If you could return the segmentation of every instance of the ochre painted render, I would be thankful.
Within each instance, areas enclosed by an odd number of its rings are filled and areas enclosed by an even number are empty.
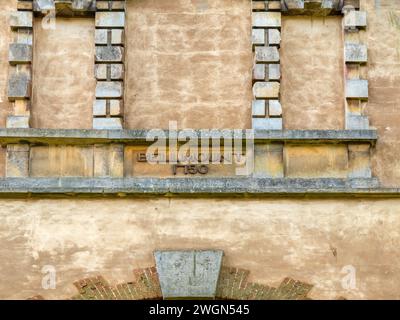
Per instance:
[[[309,296],[318,299],[332,299],[342,296],[352,299],[399,299],[400,271],[400,261],[398,255],[400,221],[397,216],[400,209],[400,200],[334,199],[330,200],[280,199],[159,199],[79,200],[75,199],[35,200],[1,200],[0,207],[0,274],[4,275],[0,284],[0,298],[26,298],[39,294],[49,299],[70,297],[77,294],[72,283],[87,276],[102,275],[113,284],[127,281],[132,278],[132,269],[154,266],[153,251],[159,249],[221,249],[225,251],[224,265],[251,270],[250,281],[277,287],[286,276],[315,285]],[[42,275],[41,271],[44,265],[53,265],[57,271],[57,290],[41,290]],[[342,288],[342,279],[347,275],[341,271],[345,266],[353,266],[356,271],[356,289],[347,291]]]

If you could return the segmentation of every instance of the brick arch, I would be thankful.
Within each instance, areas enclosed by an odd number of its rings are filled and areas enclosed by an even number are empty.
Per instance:
[[[248,281],[249,271],[247,270],[226,266],[222,266],[217,289],[216,299],[221,300],[309,300],[308,295],[313,287],[313,285],[291,279],[286,277],[277,288]],[[101,276],[86,278],[73,282],[79,293],[67,299],[74,300],[161,300],[163,299],[156,267],[151,267],[133,270],[133,280],[112,286]],[[29,299],[32,300],[43,300],[43,296],[36,296]]]

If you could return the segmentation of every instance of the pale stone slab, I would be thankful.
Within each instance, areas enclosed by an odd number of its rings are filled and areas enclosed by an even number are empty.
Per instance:
[[[8,97],[10,101],[13,101],[17,99],[22,99],[29,98],[31,94],[31,87],[29,75],[25,73],[15,73],[17,74],[12,74],[9,79],[8,86]]]
[[[280,45],[281,41],[281,34],[279,30],[277,29],[268,29],[268,45]]]
[[[106,81],[104,82],[97,82],[96,89],[96,98],[122,98],[123,92],[123,87],[122,82],[116,81]]]
[[[95,23],[96,27],[117,28],[124,28],[125,24],[125,12],[96,12],[96,14]]]
[[[280,84],[277,82],[256,82],[253,87],[253,93],[256,98],[279,98]]]
[[[123,80],[124,76],[124,68],[123,64],[96,64],[95,67],[95,75],[97,80]],[[110,79],[107,79],[109,75]]]
[[[252,103],[252,116],[255,117],[265,117],[266,115],[266,101],[264,100],[254,100]]]
[[[95,51],[95,56],[96,62],[106,63],[119,62],[123,62],[124,54],[124,48],[119,46],[96,46]]]
[[[121,130],[122,128],[122,122],[121,118],[93,118],[93,129],[102,130]]]
[[[252,125],[253,129],[262,130],[282,130],[283,128],[283,123],[282,118],[253,118],[252,121]]]
[[[253,79],[258,80],[266,80],[266,65],[264,64],[256,64],[254,65],[253,74]]]
[[[345,61],[348,63],[366,63],[368,59],[367,46],[363,44],[351,43],[345,43]]]
[[[31,63],[32,59],[32,46],[27,44],[16,43],[12,43],[9,47],[9,61],[11,65],[22,64]]]
[[[281,104],[279,100],[270,100],[269,103],[269,116],[272,117],[282,117],[282,108]]]
[[[98,45],[105,45],[109,44],[114,45],[120,45],[124,44],[124,30],[120,29],[96,29],[95,32],[95,44]],[[108,35],[109,31],[111,34],[110,43],[108,43]]]
[[[280,60],[280,56],[279,51],[277,47],[256,47],[255,50],[256,62],[261,63],[268,63],[279,62]]]
[[[215,298],[217,286],[221,268],[223,255],[223,251],[212,250],[208,251],[200,251],[193,250],[189,251],[156,251],[154,254],[162,292],[164,299],[193,298],[191,299],[202,298]]]
[[[368,85],[368,80],[362,80],[356,79],[354,80],[347,80],[346,85],[346,98],[368,99],[369,94]]]
[[[367,13],[364,11],[360,11],[350,10],[345,13],[344,18],[344,27],[347,28],[365,28],[367,25]]]
[[[7,117],[6,126],[8,128],[29,128],[29,116],[9,116]]]
[[[262,27],[277,28],[281,27],[281,13],[279,12],[253,12],[252,17],[253,23],[253,27]]]
[[[347,114],[346,117],[346,129],[349,130],[368,130],[369,128],[369,121],[368,116],[359,115],[351,114]]]
[[[279,81],[281,78],[280,64],[269,64],[268,69],[268,79],[271,80],[275,80]]]
[[[33,13],[30,11],[19,11],[15,12],[10,13],[10,26],[12,29],[23,28],[32,28],[33,26]]]

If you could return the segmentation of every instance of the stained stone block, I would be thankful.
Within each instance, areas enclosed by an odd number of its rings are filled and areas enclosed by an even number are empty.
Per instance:
[[[269,103],[269,117],[282,117],[282,109],[281,104],[279,100],[270,100]]]
[[[122,82],[116,81],[110,82],[112,81],[107,81],[105,82],[97,82],[96,89],[96,98],[122,98],[123,93],[123,89]]]
[[[118,145],[114,144],[110,145],[94,145],[94,177],[106,177],[123,178],[124,145]]]
[[[95,67],[95,75],[97,80],[107,80],[109,76],[109,80],[122,80],[124,77],[124,68],[123,64],[96,64]]]
[[[19,44],[23,44],[32,46],[33,42],[33,37],[32,30],[28,29],[18,29],[17,32],[17,41],[15,41]]]
[[[266,80],[266,65],[264,64],[256,64],[254,65],[253,74],[253,79],[256,80]]]
[[[93,118],[93,129],[104,130],[122,130],[122,119],[120,118]]]
[[[282,130],[283,128],[283,123],[282,118],[253,118],[252,121],[252,128],[256,130]]]
[[[8,128],[29,128],[29,116],[9,116],[7,117],[6,126]]]
[[[349,160],[348,177],[351,178],[371,178],[372,176],[371,163],[370,144],[349,144],[348,147],[349,156]]]
[[[275,47],[256,47],[255,50],[256,62],[261,63],[267,63],[278,62],[280,61],[280,57],[279,50]]]
[[[97,12],[96,14],[95,23],[96,27],[115,28],[124,28],[125,24],[125,12]]]
[[[255,117],[265,117],[266,115],[266,101],[264,100],[254,100],[252,103],[252,116]]]
[[[50,10],[56,10],[57,14],[66,15],[66,16],[73,15],[74,12],[91,12],[95,11],[96,7],[96,0],[37,0],[33,0],[33,10],[37,12],[44,12]]]
[[[280,45],[281,41],[281,34],[279,30],[277,29],[268,29],[268,45]]]
[[[253,12],[252,17],[253,23],[252,21],[253,27],[280,28],[281,26],[281,13],[279,12]]]
[[[120,29],[96,29],[95,32],[95,44],[98,45],[108,45],[106,44],[115,45],[122,45],[124,42],[124,30]],[[111,39],[110,43],[108,43],[109,38],[108,34],[111,33],[111,35],[110,39]]]
[[[345,61],[348,63],[366,63],[368,59],[367,48],[367,46],[362,44],[352,43],[345,43]]]
[[[271,82],[271,80],[275,80],[279,81],[281,79],[280,64],[269,64],[268,67],[268,78]]]
[[[266,98],[268,99],[279,98],[280,87],[280,83],[276,82],[256,82],[253,87],[253,93],[256,98]]]
[[[162,292],[164,299],[169,299],[190,298],[188,299],[206,298],[213,299],[216,295],[216,290],[221,268],[223,253],[222,251],[157,251],[154,254]]]
[[[6,177],[29,177],[29,152],[30,148],[29,145],[19,144],[11,144],[7,145],[6,168]]]
[[[32,60],[32,46],[27,44],[15,43],[9,45],[9,61],[11,65],[30,63]]]
[[[125,1],[105,1],[97,0],[96,3],[97,10],[107,10],[105,11],[114,10],[124,10],[125,8]],[[111,7],[109,7],[109,4],[111,4]]]
[[[42,11],[55,10],[55,5],[54,0],[33,0],[33,10],[36,11]]]
[[[366,130],[370,129],[369,126],[369,121],[368,116],[359,115],[351,114],[347,114],[346,117],[346,129],[349,130]]]
[[[14,101],[17,99],[22,99],[29,98],[31,94],[31,82],[28,74],[24,73],[16,73],[11,75],[8,84],[8,97],[10,101]]]
[[[254,161],[254,177],[273,178],[284,178],[283,148],[283,143],[273,143],[271,144],[255,144]]]
[[[287,8],[288,9],[304,9],[304,0],[284,0],[285,4]]]
[[[252,43],[255,45],[265,45],[265,30],[263,29],[253,29],[252,32]]]
[[[345,13],[344,18],[344,27],[347,28],[365,28],[367,25],[367,13],[364,11],[360,11],[350,10]]]
[[[347,80],[346,85],[346,98],[369,99],[368,98],[369,93],[368,88],[368,80],[361,80],[357,79],[355,80]]]
[[[33,26],[33,13],[29,11],[19,11],[15,12],[10,13],[10,26],[12,29],[23,28],[32,28]]]
[[[123,62],[124,52],[124,48],[119,46],[96,46],[95,52],[96,50],[95,56],[96,62],[108,63],[117,62]]]

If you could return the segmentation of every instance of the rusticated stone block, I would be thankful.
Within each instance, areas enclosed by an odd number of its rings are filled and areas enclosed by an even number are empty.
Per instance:
[[[349,130],[368,130],[369,128],[369,120],[367,116],[360,115],[354,114],[346,114],[346,129]]]
[[[253,29],[252,32],[252,43],[255,45],[265,45],[265,32],[267,32],[263,29]]]
[[[279,50],[275,47],[257,47],[256,46],[255,51],[256,62],[261,63],[270,63],[279,62],[280,60]]]
[[[103,10],[107,11],[111,10],[124,10],[125,8],[125,1],[118,1],[114,0],[114,1],[97,0],[96,3],[97,10]]]
[[[120,46],[96,46],[95,52],[95,56],[96,62],[106,63],[119,62],[123,62],[124,52],[124,48]]]
[[[12,12],[10,16],[10,26],[12,29],[23,28],[32,28],[33,26],[33,13],[29,11],[19,11],[15,12]]]
[[[14,101],[17,99],[21,99],[30,98],[31,94],[31,83],[29,75],[25,73],[17,73],[11,75],[8,84],[8,97],[10,101]]]
[[[344,20],[344,27],[347,28],[365,28],[367,25],[367,13],[364,11],[360,11],[350,10],[346,12],[345,11]]]
[[[7,145],[6,168],[6,177],[29,177],[29,152],[30,148],[29,145],[19,144],[11,144]]]
[[[272,144],[255,144],[255,167],[254,176],[258,177],[275,178],[284,178],[283,152],[283,143],[274,143]]]
[[[253,12],[252,17],[253,23],[252,21],[253,27],[276,28],[280,28],[281,26],[281,13],[279,12]]]
[[[95,25],[99,28],[124,28],[125,24],[125,12],[97,12],[96,15]]]
[[[124,149],[124,145],[118,145],[114,144],[110,145],[106,145],[94,145],[94,177],[123,177]]]
[[[96,29],[95,32],[95,44],[98,45],[108,45],[106,44],[113,45],[122,45],[124,42],[124,30],[120,29]],[[111,34],[110,37],[110,44],[109,41],[109,33]]]
[[[278,81],[281,79],[280,64],[269,64],[268,67],[268,80],[274,80]]]
[[[96,89],[96,98],[122,98],[123,94],[123,87],[122,82],[116,81],[107,81],[105,82],[97,82]]]
[[[93,129],[104,130],[121,130],[122,128],[122,119],[120,118],[93,118]]]
[[[32,46],[27,44],[16,43],[12,43],[9,47],[9,61],[11,65],[30,63],[32,60]]]
[[[266,117],[266,100],[254,100],[252,103],[252,116],[255,117]]]
[[[252,128],[256,130],[282,130],[283,128],[283,123],[282,118],[253,118],[252,121]]]
[[[368,80],[362,80],[357,79],[353,80],[347,80],[346,85],[346,98],[357,99],[368,99],[369,92],[368,87]]]
[[[94,102],[93,111],[93,116],[107,116],[107,104],[108,102],[109,114],[111,116],[118,116],[122,115],[122,100],[118,100],[114,99],[108,100],[103,99],[101,100],[97,100]]]
[[[8,128],[29,128],[29,116],[9,116],[7,117],[6,126]]]
[[[124,76],[124,65],[122,64],[96,64],[95,67],[95,71],[96,79],[99,80],[123,80]]]
[[[367,48],[367,46],[362,44],[352,43],[345,43],[345,62],[350,63],[366,63],[368,59]]]
[[[256,82],[253,87],[253,93],[256,98],[277,98],[279,97],[280,85],[278,82]]]
[[[266,80],[266,65],[264,64],[254,64],[253,73],[253,79],[256,80]]]
[[[162,292],[164,299],[189,298],[215,298],[217,289],[218,281],[221,269],[223,251],[193,251],[157,251],[154,254]]]
[[[282,108],[281,104],[279,100],[270,100],[269,103],[269,111],[268,113],[269,117],[282,117]]]
[[[281,34],[279,30],[277,29],[268,29],[268,45],[280,45],[281,41]]]

